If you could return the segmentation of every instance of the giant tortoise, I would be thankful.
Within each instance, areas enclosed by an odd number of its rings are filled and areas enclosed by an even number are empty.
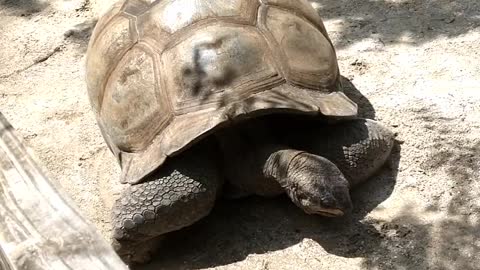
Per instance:
[[[384,164],[390,153],[393,143],[393,134],[376,121],[357,118],[357,105],[344,94],[335,51],[319,16],[305,0],[123,0],[115,4],[99,20],[93,32],[87,52],[86,73],[89,98],[105,141],[118,160],[122,171],[120,180],[126,187],[113,208],[113,236],[115,248],[126,262],[145,261],[161,235],[190,225],[209,214],[220,193],[232,198],[253,194],[271,196],[286,193],[297,206],[307,213],[328,216],[342,216],[351,208],[349,189],[368,178]]]

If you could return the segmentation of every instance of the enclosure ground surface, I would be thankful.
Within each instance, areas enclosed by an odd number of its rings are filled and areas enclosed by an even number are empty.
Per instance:
[[[398,142],[388,166],[370,181],[353,192],[355,210],[351,216],[341,219],[329,219],[305,215],[286,198],[270,199],[252,198],[236,201],[219,203],[210,216],[195,226],[170,237],[154,263],[144,269],[453,269],[477,269],[480,262],[480,184],[478,180],[480,171],[480,1],[423,0],[413,1],[324,0],[311,2],[321,14],[337,50],[340,67],[349,95],[360,104],[362,115],[382,122],[398,134]],[[89,30],[87,24],[73,32],[68,30],[93,18],[107,6],[109,1],[67,0],[0,0],[0,109],[33,149],[52,177],[76,202],[81,212],[99,228],[105,237],[109,238],[109,210],[121,187],[118,183],[119,168],[102,139],[88,102],[84,77],[84,62]]]

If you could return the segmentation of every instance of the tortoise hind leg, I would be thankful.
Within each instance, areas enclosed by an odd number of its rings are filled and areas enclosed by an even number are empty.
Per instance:
[[[143,263],[149,260],[150,254],[161,239],[157,236],[183,228],[192,224],[209,214],[213,206],[221,185],[215,161],[209,153],[207,148],[197,149],[190,150],[170,160],[146,179],[145,182],[127,187],[123,192],[121,196],[115,203],[113,209],[113,244],[116,251],[126,263]]]

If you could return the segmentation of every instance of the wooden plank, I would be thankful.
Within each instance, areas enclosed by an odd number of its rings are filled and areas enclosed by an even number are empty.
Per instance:
[[[10,263],[10,261],[6,255],[0,245],[0,270],[14,270],[13,266]]]
[[[112,249],[91,224],[82,217],[65,194],[52,185],[40,168],[32,154],[15,132],[4,116],[0,112],[0,269],[33,269],[38,270],[49,269],[83,269],[87,270],[96,269],[128,269]]]

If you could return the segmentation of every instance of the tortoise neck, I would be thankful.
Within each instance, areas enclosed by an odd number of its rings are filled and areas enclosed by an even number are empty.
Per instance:
[[[287,149],[286,147],[276,146],[270,146],[264,150],[261,156],[265,157],[265,161],[262,169],[264,177],[273,179],[279,183],[283,187],[289,186],[288,171],[293,160],[304,152],[299,150]]]

